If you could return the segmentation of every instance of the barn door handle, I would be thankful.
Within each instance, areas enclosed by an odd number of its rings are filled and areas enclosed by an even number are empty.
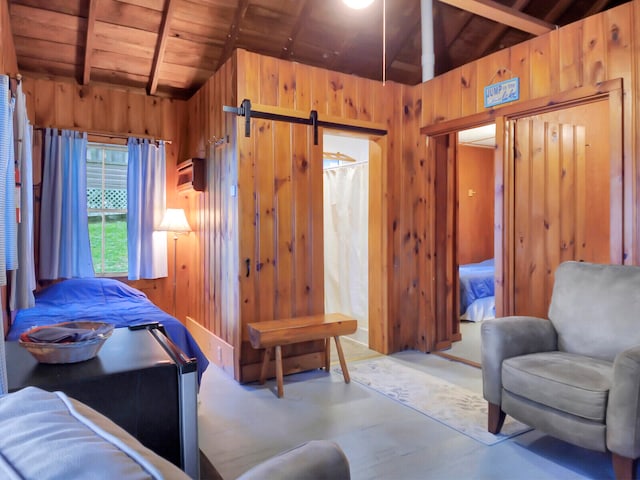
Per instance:
[[[247,279],[250,275],[250,273],[251,263],[250,258],[246,258],[245,262],[246,266],[246,275]]]

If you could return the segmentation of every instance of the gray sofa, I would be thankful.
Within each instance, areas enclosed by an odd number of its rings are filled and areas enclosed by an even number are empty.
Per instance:
[[[190,479],[185,473],[168,461],[155,454],[110,420],[87,406],[70,398],[59,392],[49,392],[33,387],[28,387],[13,393],[0,395],[0,479],[72,479],[171,480],[185,480]],[[327,479],[348,480],[350,476],[348,461],[339,446],[330,441],[312,441],[263,462],[241,476],[242,480],[270,479],[275,480]]]
[[[488,429],[494,434],[500,431],[506,414],[545,433],[585,448],[612,453],[613,468],[617,478],[634,478],[637,459],[640,455],[640,267],[567,262],[557,268],[548,319],[521,316],[500,318],[484,321],[481,329],[483,389],[484,397],[489,403]]]

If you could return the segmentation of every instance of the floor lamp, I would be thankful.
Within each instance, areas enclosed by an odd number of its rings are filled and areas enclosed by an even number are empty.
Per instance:
[[[192,231],[185,214],[184,209],[177,209],[167,208],[160,224],[156,230],[161,231],[173,232],[174,248],[174,253],[173,264],[174,268],[173,285],[173,316],[176,316],[176,301],[177,279],[177,246],[178,236]]]

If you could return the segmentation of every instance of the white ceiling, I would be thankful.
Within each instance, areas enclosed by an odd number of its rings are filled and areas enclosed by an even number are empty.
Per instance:
[[[491,124],[479,127],[458,132],[458,143],[462,145],[495,148],[495,124]]]

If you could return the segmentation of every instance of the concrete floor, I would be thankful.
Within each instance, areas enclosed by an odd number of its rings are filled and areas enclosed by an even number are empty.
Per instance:
[[[454,343],[450,349],[443,351],[446,353],[481,364],[481,344],[480,333],[482,322],[478,322],[460,321],[460,331],[462,336],[462,340]]]
[[[340,375],[317,370],[285,377],[284,398],[276,398],[274,379],[261,386],[256,384],[240,385],[211,363],[204,375],[199,397],[199,429],[200,447],[225,480],[231,480],[256,464],[282,451],[312,439],[329,439],[338,443],[349,457],[352,479],[536,479],[611,479],[613,474],[609,455],[579,448],[544,435],[534,430],[492,446],[486,446],[426,416],[392,400],[355,382],[346,385]],[[433,355],[416,352],[403,352],[392,355],[396,359],[474,391],[481,392],[481,373],[479,369]]]

